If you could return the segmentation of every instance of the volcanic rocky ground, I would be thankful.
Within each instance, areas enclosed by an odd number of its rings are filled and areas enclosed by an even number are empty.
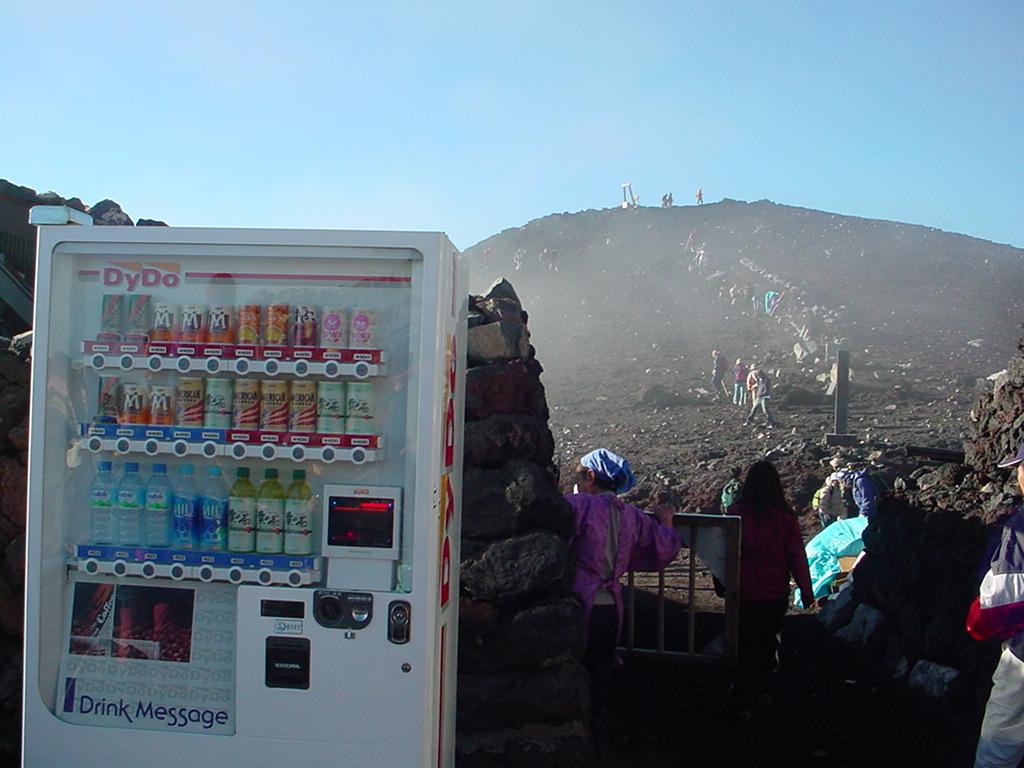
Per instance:
[[[819,530],[808,504],[836,451],[821,444],[832,425],[832,401],[824,392],[830,364],[823,345],[850,350],[852,374],[849,430],[860,442],[841,454],[855,463],[880,462],[890,481],[901,476],[911,485],[926,465],[906,453],[908,444],[961,451],[968,431],[968,415],[980,392],[993,388],[984,378],[1006,367],[1020,334],[1022,250],[922,227],[854,218],[767,203],[724,202],[700,207],[595,211],[554,215],[496,235],[470,248],[474,293],[500,275],[512,280],[526,308],[549,402],[558,463],[565,479],[580,454],[603,445],[628,456],[641,481],[628,498],[642,504],[665,494],[684,511],[713,511],[729,469],[768,455],[779,468],[807,537]],[[738,726],[727,712],[722,673],[632,660],[622,669],[617,714],[620,726],[603,758],[605,765],[842,765],[969,764],[979,712],[924,709],[806,615],[790,617],[785,660],[790,671],[783,695],[784,708],[758,714],[753,726]],[[710,398],[710,351],[716,347],[732,358],[763,361],[777,374],[774,404],[779,427],[743,426],[744,409]],[[727,296],[732,285],[785,291],[781,317],[770,318]],[[798,362],[792,349],[802,329],[819,348]],[[701,247],[706,255],[700,270],[693,261]]]

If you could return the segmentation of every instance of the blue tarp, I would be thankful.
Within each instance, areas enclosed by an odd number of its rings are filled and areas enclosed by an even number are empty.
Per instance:
[[[846,556],[857,555],[863,550],[862,534],[868,523],[868,518],[861,516],[834,521],[806,544],[805,550],[809,565],[812,586],[816,600],[828,594],[831,583],[840,572],[838,558]]]

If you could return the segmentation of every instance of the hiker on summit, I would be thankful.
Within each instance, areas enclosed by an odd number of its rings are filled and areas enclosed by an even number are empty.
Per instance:
[[[704,201],[703,195],[702,188],[698,188],[696,195],[696,201],[698,205],[702,205]]]
[[[1018,499],[1003,527],[999,543],[990,560],[990,566],[980,586],[979,595],[970,606],[965,627],[976,641],[997,637],[1003,641],[1001,655],[993,676],[993,685],[986,705],[975,756],[974,768],[1016,768],[1024,757],[1024,508]],[[1016,451],[997,465],[1001,468],[1014,468],[1018,485],[1024,493],[1024,443]]]
[[[584,455],[578,464],[574,493],[564,496],[574,511],[575,525],[571,548],[576,561],[575,590],[584,606],[585,650],[582,662],[591,675],[594,722],[599,725],[606,719],[608,693],[623,612],[620,577],[630,570],[659,571],[673,560],[681,547],[681,541],[672,527],[675,510],[670,504],[659,504],[653,508],[653,518],[640,508],[622,502],[617,496],[630,490],[637,483],[627,460],[602,447]]]

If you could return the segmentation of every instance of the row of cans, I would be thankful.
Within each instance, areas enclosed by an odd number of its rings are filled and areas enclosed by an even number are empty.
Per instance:
[[[154,301],[152,296],[143,294],[105,294],[103,298],[100,341],[146,341],[242,344],[254,345],[368,349],[377,347],[376,316],[373,311],[362,309],[347,310],[342,308],[307,305],[272,304],[266,307],[257,304],[235,305],[176,304]]]
[[[100,377],[99,414],[125,424],[135,424],[290,432],[372,434],[376,407],[373,384],[369,382],[297,381],[215,378],[179,378],[176,384],[152,385],[123,382],[116,376]]]

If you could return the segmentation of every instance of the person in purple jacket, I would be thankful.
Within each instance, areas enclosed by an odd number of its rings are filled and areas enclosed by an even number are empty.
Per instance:
[[[595,723],[601,723],[606,716],[608,690],[623,613],[620,577],[630,570],[659,571],[673,560],[681,547],[681,541],[671,526],[675,508],[661,503],[653,509],[653,516],[639,508],[621,501],[617,496],[630,490],[636,482],[627,460],[602,447],[581,457],[577,471],[575,492],[565,497],[574,510],[575,527],[571,545],[576,561],[575,590],[583,604],[584,614],[585,649],[582,661],[592,678],[592,705]]]

